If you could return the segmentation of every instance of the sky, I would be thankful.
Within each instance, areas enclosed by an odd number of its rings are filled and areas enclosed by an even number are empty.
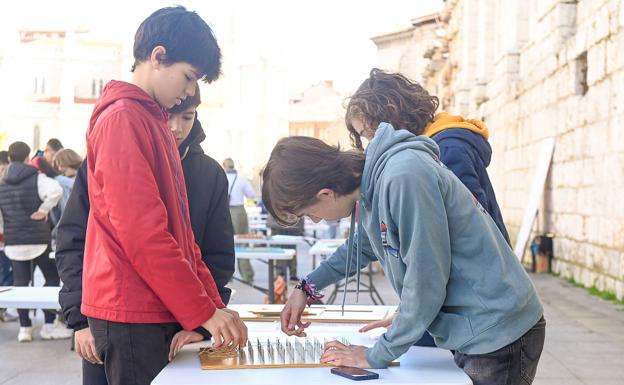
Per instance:
[[[5,8],[0,16],[0,50],[10,53],[10,47],[17,42],[17,32],[20,28],[39,29],[64,29],[72,27],[86,29],[99,38],[125,43],[129,53],[135,31],[141,21],[157,8],[178,4],[198,12],[213,28],[225,55],[237,52],[237,60],[253,61],[263,57],[283,67],[288,78],[289,92],[294,93],[322,80],[333,80],[337,89],[346,92],[353,91],[376,62],[376,48],[370,37],[409,27],[412,18],[439,11],[443,6],[442,0],[318,0],[314,1],[286,0],[203,0],[151,1],[113,0],[106,1],[76,0],[39,1],[24,0],[12,3],[11,8]]]

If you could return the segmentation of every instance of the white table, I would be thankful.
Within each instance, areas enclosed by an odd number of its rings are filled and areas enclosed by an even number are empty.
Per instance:
[[[235,247],[235,257],[238,259],[257,259],[268,265],[268,289],[263,288],[240,280],[239,281],[267,294],[270,303],[275,303],[274,292],[274,262],[282,260],[293,260],[296,251],[291,249],[271,248],[249,248]]]
[[[61,287],[12,287],[8,290],[4,291],[7,287],[0,287],[0,308],[40,309],[61,309],[57,298]]]
[[[259,385],[293,384],[302,385],[328,385],[351,384],[349,380],[330,373],[330,368],[249,369],[231,370],[201,370],[198,355],[199,347],[209,345],[208,341],[185,346],[172,362],[167,365],[151,383],[153,385],[199,385],[203,384],[218,385],[232,384]],[[374,384],[407,384],[470,385],[471,381],[463,371],[455,366],[451,353],[443,349],[423,347],[413,347],[399,359],[401,366],[371,371],[379,373],[380,377]],[[342,336],[354,344],[372,346],[376,338],[382,333],[378,330],[360,334],[356,331],[362,325],[339,324],[314,324],[308,328],[308,336],[320,338]],[[266,338],[280,335],[278,323],[247,322],[250,338]]]
[[[333,239],[318,239],[310,249],[309,253],[313,258],[313,264],[312,269],[316,268],[316,257],[326,257],[330,256],[341,246],[346,242],[346,239],[337,238]]]
[[[260,238],[251,238],[241,237],[237,235],[234,237],[234,241],[235,245],[264,245],[268,247],[285,245],[294,246],[305,244],[311,245],[314,244],[314,240],[308,237],[303,236],[285,235],[275,235],[267,237],[267,236]]]

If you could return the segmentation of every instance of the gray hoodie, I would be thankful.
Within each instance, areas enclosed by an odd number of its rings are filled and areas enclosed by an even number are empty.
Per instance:
[[[492,219],[456,176],[440,163],[438,148],[434,141],[423,136],[416,136],[404,130],[396,130],[388,124],[381,123],[366,151],[366,160],[360,190],[359,215],[356,233],[327,260],[308,276],[308,281],[322,288],[358,271],[373,260],[380,261],[389,280],[400,298],[398,313],[392,325],[367,352],[368,363],[374,368],[383,368],[408,350],[426,330],[433,336],[438,347],[470,354],[481,354],[495,351],[515,341],[530,329],[542,316],[543,310],[531,281]],[[350,253],[347,244],[353,245]]]

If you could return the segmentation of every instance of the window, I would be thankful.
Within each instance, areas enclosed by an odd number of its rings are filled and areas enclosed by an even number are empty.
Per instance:
[[[588,90],[588,86],[587,75],[588,70],[587,51],[585,51],[579,55],[575,61],[575,90],[576,94],[582,96],[586,94]]]

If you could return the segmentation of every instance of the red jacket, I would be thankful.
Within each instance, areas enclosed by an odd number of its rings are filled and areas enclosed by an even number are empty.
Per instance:
[[[112,81],[106,87],[93,112],[87,137],[88,181],[91,209],[88,222],[84,260],[82,313],[89,317],[124,323],[151,323],[178,322],[188,331],[199,326],[213,315],[216,308],[225,308],[211,274],[203,262],[191,228],[183,173],[175,139],[167,124],[167,113],[139,87],[124,82]]]

